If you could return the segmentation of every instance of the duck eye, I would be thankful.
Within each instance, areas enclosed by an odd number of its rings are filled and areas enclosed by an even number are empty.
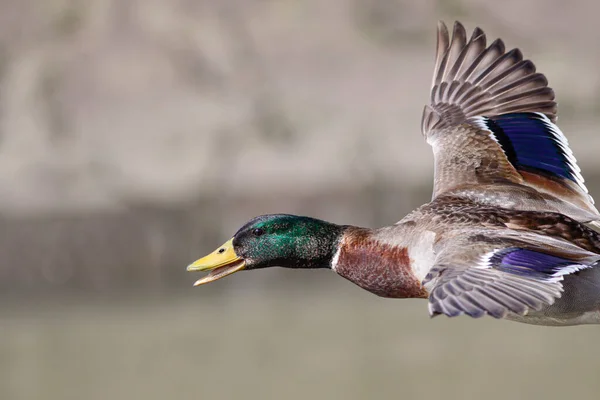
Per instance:
[[[260,228],[255,228],[252,232],[254,236],[260,236],[264,234],[264,230]]]

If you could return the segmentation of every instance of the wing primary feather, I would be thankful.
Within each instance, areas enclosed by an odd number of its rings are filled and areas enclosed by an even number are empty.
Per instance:
[[[443,21],[438,21],[438,26],[437,45],[436,56],[435,69],[436,73],[433,80],[432,86],[438,85],[442,80],[444,72],[446,59],[446,53],[449,46],[449,35],[448,30],[446,26]]]
[[[478,26],[474,31],[466,47],[465,55],[460,69],[456,73],[456,80],[460,82],[465,82],[470,73],[469,69],[476,66],[475,62],[481,54],[486,49],[486,37],[483,31]]]
[[[532,112],[543,112],[554,122],[556,112],[553,92],[550,88],[533,93],[528,91],[548,86],[544,75],[536,73],[534,64],[528,60],[523,60],[522,52],[518,49],[506,50],[504,43],[499,37],[486,47],[486,34],[479,28],[475,28],[468,42],[464,26],[457,21],[454,25],[451,37],[444,22],[439,21],[438,28],[435,70],[432,81],[431,100],[431,108],[423,112],[439,114],[439,118],[434,125],[431,118],[422,118],[422,129],[426,133],[430,130],[461,123],[460,112],[465,119],[476,116],[475,111],[486,111],[486,116],[497,115],[516,110]],[[528,100],[518,101],[519,95]],[[506,100],[504,95],[513,96]],[[449,105],[456,106],[449,109]]]
[[[455,80],[458,71],[461,67],[466,54],[467,47],[466,46],[466,31],[462,24],[456,22],[454,25],[452,40],[449,51],[449,58],[447,68],[448,69],[443,79],[445,81],[451,81]]]
[[[477,65],[465,80],[466,81],[476,85],[479,80],[483,77],[483,72],[485,72],[490,65],[494,62],[496,58],[500,57],[505,51],[505,47],[504,43],[501,39],[497,39],[481,53]]]

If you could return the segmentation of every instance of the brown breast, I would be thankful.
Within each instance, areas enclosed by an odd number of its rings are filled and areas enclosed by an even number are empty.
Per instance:
[[[378,242],[370,237],[369,230],[357,228],[346,232],[342,240],[337,263],[334,267],[335,272],[363,288],[379,296],[394,298],[427,298],[427,292],[421,285],[420,281],[414,276],[410,267],[410,260],[407,247],[396,247]]]

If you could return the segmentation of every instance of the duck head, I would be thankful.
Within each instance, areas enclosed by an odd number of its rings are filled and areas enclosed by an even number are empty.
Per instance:
[[[276,266],[290,268],[331,268],[331,262],[337,249],[345,227],[309,217],[284,214],[271,214],[257,217],[249,221],[239,229],[233,237],[210,254],[194,262],[187,267],[187,271],[209,271],[207,275],[195,282],[195,286],[205,284],[222,278],[242,270],[249,270]]]

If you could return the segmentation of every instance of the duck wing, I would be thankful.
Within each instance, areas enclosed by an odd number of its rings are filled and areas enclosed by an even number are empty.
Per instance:
[[[473,317],[480,317],[487,314],[497,318],[504,318],[509,314],[526,315],[531,311],[538,311],[553,304],[562,294],[564,277],[582,270],[595,267],[600,260],[600,255],[588,251],[561,239],[545,236],[531,232],[504,230],[482,230],[476,234],[455,236],[439,243],[437,255],[434,265],[421,284],[429,291],[429,311],[432,316],[442,314],[453,317],[464,314]]]
[[[504,190],[508,193],[505,197],[498,197],[496,201],[504,202],[511,197],[520,197],[521,204],[514,207],[524,209],[558,211],[582,221],[590,221],[600,218],[566,138],[555,123],[557,110],[554,93],[543,74],[537,72],[533,62],[524,59],[519,48],[506,51],[503,41],[498,39],[487,47],[485,33],[477,27],[468,41],[464,27],[456,21],[451,38],[445,25],[440,22],[438,26],[437,50],[430,104],[425,106],[422,121],[422,131],[428,143],[432,146],[435,160],[435,172],[433,198],[443,194],[469,197],[474,200],[487,201],[491,193],[497,196]],[[548,203],[555,204],[546,209]]]

